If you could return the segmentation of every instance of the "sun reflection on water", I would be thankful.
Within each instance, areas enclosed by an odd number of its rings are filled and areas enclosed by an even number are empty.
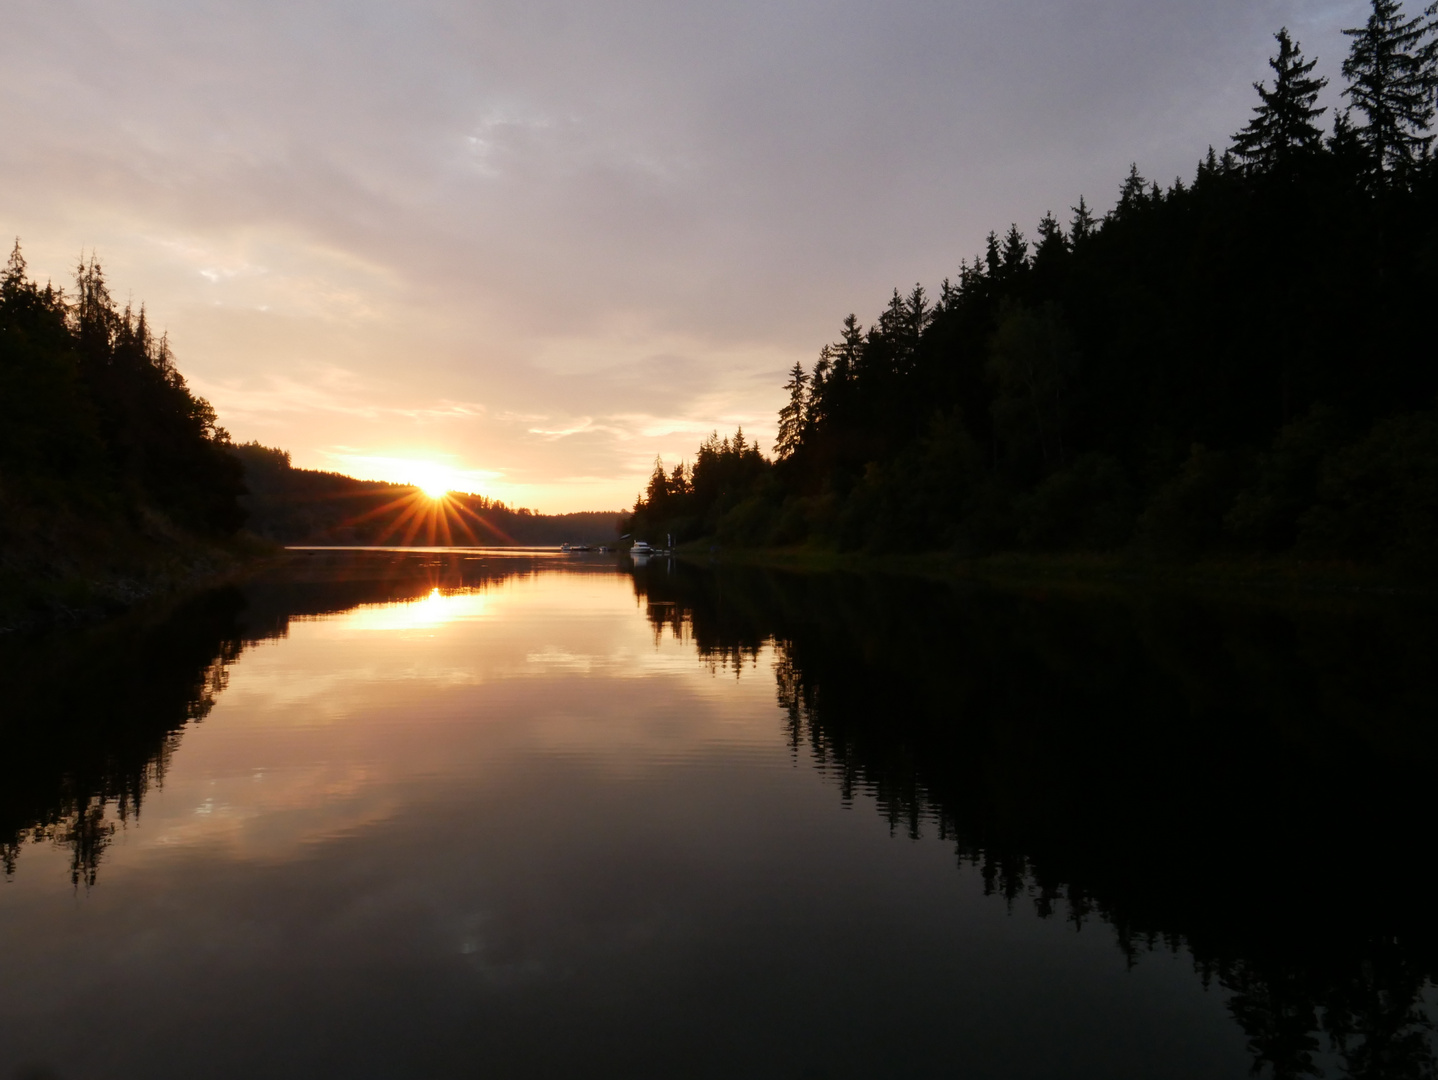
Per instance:
[[[420,599],[387,604],[361,607],[339,618],[345,629],[356,630],[398,632],[438,628],[449,623],[483,617],[489,599],[482,593],[462,591],[446,593],[435,587]]]

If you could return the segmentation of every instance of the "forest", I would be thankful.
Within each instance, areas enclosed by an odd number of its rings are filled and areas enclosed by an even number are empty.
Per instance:
[[[0,625],[24,617],[25,608],[120,603],[164,582],[183,578],[224,558],[223,544],[242,525],[242,469],[210,404],[189,392],[164,335],[155,336],[144,309],[118,308],[98,261],[80,262],[73,292],[31,281],[18,240],[0,278],[0,602]]]
[[[1431,151],[1438,64],[1438,4],[1409,16],[1397,0],[1375,0],[1365,25],[1349,29],[1340,110],[1318,105],[1327,82],[1284,29],[1248,122],[1221,152],[1209,147],[1190,180],[1160,184],[1131,166],[1113,207],[1100,217],[1081,196],[1065,222],[1046,212],[1030,237],[1012,224],[935,290],[897,290],[872,324],[850,315],[810,369],[794,365],[771,457],[742,435],[706,440],[691,462],[656,467],[625,526],[635,535],[734,545],[810,545],[841,550],[942,550],[974,555],[1001,552],[1139,551],[1174,557],[1264,555],[1413,565],[1438,549],[1438,376],[1431,318],[1438,279],[1438,170]]]

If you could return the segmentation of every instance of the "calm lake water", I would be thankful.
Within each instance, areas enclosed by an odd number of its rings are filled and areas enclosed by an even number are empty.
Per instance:
[[[538,553],[304,552],[255,581],[101,628],[0,645],[0,852],[0,1077],[1058,1077],[1433,1076],[1438,936],[1434,918],[1434,767],[1438,762],[1438,619],[1431,605],[1322,596],[1292,600],[1086,596],[986,590],[883,577],[795,575]]]

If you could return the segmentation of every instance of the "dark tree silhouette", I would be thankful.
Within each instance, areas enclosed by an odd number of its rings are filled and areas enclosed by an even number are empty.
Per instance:
[[[163,334],[155,335],[146,309],[116,306],[102,267],[94,258],[77,266],[74,293],[30,281],[18,240],[0,278],[0,625],[9,625],[122,603],[224,556],[219,545],[243,524],[241,471],[211,405],[190,392]]]
[[[790,379],[784,388],[789,394],[789,402],[780,410],[778,434],[774,449],[777,456],[782,459],[790,456],[799,447],[806,418],[806,389],[810,380],[800,363],[796,362],[790,373]],[[816,368],[816,378],[822,383],[823,371]],[[821,364],[826,362],[821,356]]]
[[[1327,110],[1316,105],[1317,99],[1328,80],[1311,76],[1317,61],[1306,61],[1284,27],[1274,36],[1279,44],[1279,53],[1268,61],[1274,73],[1274,85],[1271,91],[1260,82],[1253,83],[1260,100],[1248,125],[1234,137],[1234,152],[1250,167],[1270,171],[1286,164],[1295,154],[1312,152],[1322,146],[1322,132],[1315,122]]]
[[[1409,171],[1425,158],[1433,136],[1425,134],[1434,117],[1432,55],[1422,44],[1433,28],[1420,17],[1404,17],[1399,0],[1372,0],[1372,11],[1364,26],[1342,31],[1354,40],[1341,70],[1350,83],[1343,92],[1366,121],[1355,130],[1375,169],[1391,173]]]

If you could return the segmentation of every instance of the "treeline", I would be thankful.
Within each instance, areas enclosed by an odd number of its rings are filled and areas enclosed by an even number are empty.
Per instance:
[[[159,554],[192,560],[198,545],[233,534],[241,523],[242,469],[227,449],[229,439],[208,403],[189,392],[163,335],[155,336],[143,308],[117,307],[100,266],[94,259],[77,267],[74,293],[30,280],[18,241],[0,277],[0,585],[8,595],[34,595],[46,579],[72,584],[76,575],[133,576],[152,569]]]
[[[242,465],[247,494],[240,500],[250,532],[276,543],[330,545],[555,545],[567,542],[601,544],[614,542],[620,515],[616,512],[583,512],[559,515],[544,515],[480,495],[453,492],[436,501],[414,486],[356,479],[339,473],[293,468],[289,452],[252,442],[233,446],[232,453]]]
[[[1103,550],[1138,547],[1172,554],[1293,552],[1327,559],[1418,560],[1438,549],[1438,379],[1431,314],[1438,291],[1438,172],[1430,147],[1438,64],[1438,16],[1407,17],[1396,0],[1375,0],[1343,66],[1346,108],[1324,129],[1323,80],[1284,30],[1251,120],[1221,155],[1210,148],[1192,179],[1164,187],[1131,168],[1114,207],[1100,219],[1081,197],[1066,225],[1049,212],[1029,239],[1015,224],[931,295],[921,286],[899,293],[867,328],[852,314],[812,368],[792,370],[772,460],[742,439],[708,441],[692,467],[657,468],[627,525],[636,533],[745,544],[817,543],[846,549]]]

